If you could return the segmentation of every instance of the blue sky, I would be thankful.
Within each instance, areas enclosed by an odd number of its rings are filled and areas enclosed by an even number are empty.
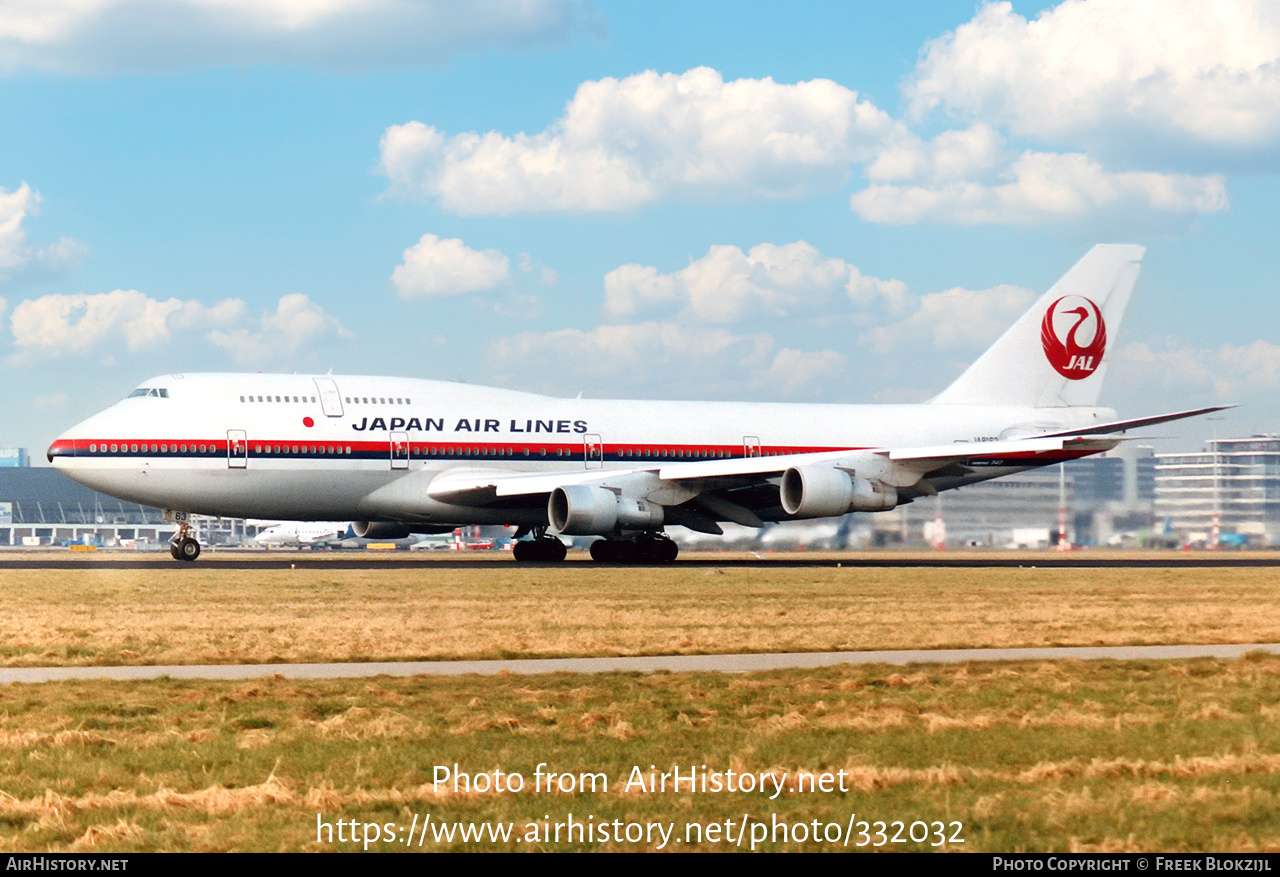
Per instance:
[[[1280,17],[1269,2],[1169,3],[1157,19],[1139,2],[1087,0],[1065,4],[632,3],[494,0],[468,5],[412,0],[6,0],[0,3],[0,313],[0,443],[41,451],[63,428],[114,401],[151,375],[177,371],[330,371],[453,379],[569,395],[860,402],[921,400],[938,391],[1095,242],[1139,242],[1149,248],[1137,294],[1114,349],[1104,401],[1129,416],[1226,401],[1243,404],[1220,428],[1226,435],[1280,430],[1280,333],[1275,236],[1280,129]],[[1209,434],[1203,423],[1179,428],[1171,451]]]

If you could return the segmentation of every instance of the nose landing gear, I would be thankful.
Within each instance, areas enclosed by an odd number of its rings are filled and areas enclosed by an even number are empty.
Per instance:
[[[201,547],[194,535],[194,530],[188,521],[181,519],[178,523],[178,529],[169,544],[171,556],[176,560],[187,562],[195,561],[201,553]]]

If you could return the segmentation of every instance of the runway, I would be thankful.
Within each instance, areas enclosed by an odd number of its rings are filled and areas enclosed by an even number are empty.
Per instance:
[[[554,673],[752,672],[800,668],[818,668],[846,664],[946,664],[968,662],[1081,660],[1110,660],[1237,659],[1256,651],[1280,656],[1280,643],[1227,644],[989,649],[853,651],[837,652],[666,656],[503,660],[297,664],[44,667],[0,668],[0,684],[95,680],[154,680],[158,679],[237,680],[271,677],[299,680],[345,679],[390,676],[532,675]]]
[[[1171,552],[1131,553],[1120,556],[1079,552],[1059,554],[1037,553],[940,553],[898,552],[807,555],[789,552],[774,554],[696,554],[676,560],[670,567],[693,569],[718,568],[849,568],[1024,569],[1031,568],[1086,569],[1109,568],[1155,569],[1172,568],[1280,568],[1280,552],[1237,552],[1197,553]],[[442,552],[419,557],[402,553],[315,553],[207,552],[195,563],[174,562],[166,553],[132,554],[87,553],[75,556],[51,553],[0,552],[0,570],[91,570],[95,569],[242,570],[322,569],[329,570],[412,569],[469,569],[516,564],[507,551],[441,557]],[[597,566],[584,556],[571,555],[563,564],[521,564],[532,569],[579,569]]]

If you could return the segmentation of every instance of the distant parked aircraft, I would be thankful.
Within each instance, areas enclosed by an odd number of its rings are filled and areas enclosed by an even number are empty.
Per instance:
[[[260,545],[274,548],[293,547],[298,548],[335,543],[351,536],[349,522],[284,522],[269,527],[259,533],[253,540]]]

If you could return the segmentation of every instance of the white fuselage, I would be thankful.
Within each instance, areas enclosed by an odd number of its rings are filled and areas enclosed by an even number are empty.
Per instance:
[[[894,448],[994,441],[1049,430],[1085,427],[1115,416],[1109,409],[1082,407],[1043,408],[958,405],[854,405],[565,399],[451,383],[390,377],[235,374],[166,375],[148,382],[133,395],[66,431],[48,451],[52,463],[72,478],[101,491],[133,502],[206,515],[304,520],[406,521],[433,526],[480,524],[546,524],[545,511],[529,505],[458,506],[427,498],[427,484],[444,471],[577,472],[592,468],[634,470],[688,461],[854,449]],[[1027,468],[1027,463],[1011,464],[936,485],[945,489]]]

